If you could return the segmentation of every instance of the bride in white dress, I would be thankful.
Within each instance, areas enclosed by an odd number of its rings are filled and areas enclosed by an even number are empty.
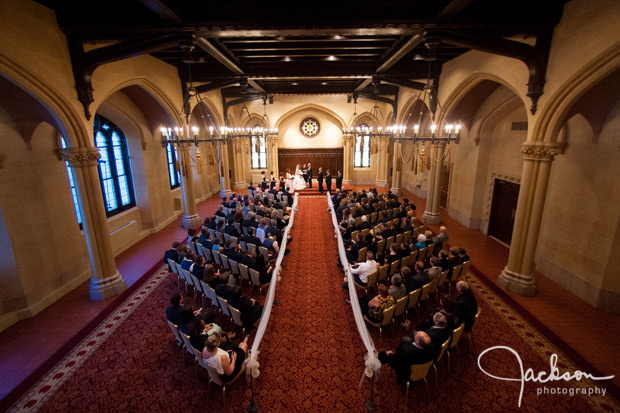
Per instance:
[[[306,185],[299,163],[296,167],[295,171],[295,175],[293,181],[293,185],[292,192],[299,190],[302,190],[306,188]]]

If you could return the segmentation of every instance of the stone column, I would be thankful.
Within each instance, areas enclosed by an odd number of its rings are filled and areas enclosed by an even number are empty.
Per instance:
[[[352,180],[351,178],[352,174],[353,160],[354,147],[355,143],[355,136],[343,136],[343,184],[352,184]]]
[[[445,142],[431,144],[431,152],[428,158],[431,165],[431,169],[429,175],[429,184],[427,196],[426,209],[423,215],[423,219],[426,224],[430,224],[437,225],[441,223],[440,205],[441,189],[441,178],[444,162],[443,157],[445,150]]]
[[[100,155],[97,147],[87,148],[67,148],[62,150],[62,159],[67,161],[72,170],[75,179],[82,218],[82,222],[92,270],[92,274],[89,292],[91,300],[101,301],[119,294],[127,288],[126,282],[116,267],[115,261],[110,239],[105,205],[97,166]]]
[[[277,180],[279,176],[278,163],[278,136],[269,136],[266,138],[268,167],[267,176],[272,171],[274,171],[274,175]]]
[[[218,165],[220,185],[220,191],[219,195],[221,199],[223,196],[229,197],[231,194],[229,172],[228,149],[228,141],[218,142],[218,153],[219,165]]]
[[[234,189],[242,189],[247,187],[246,176],[246,167],[247,163],[245,153],[246,155],[246,146],[247,142],[248,142],[246,138],[237,137],[232,139],[233,161],[233,180],[232,185]]]
[[[396,140],[395,139],[393,149],[394,147],[393,160],[392,164],[393,166],[392,185],[391,192],[396,195],[400,196],[402,192],[401,186],[402,176],[402,144],[400,140]]]
[[[376,160],[377,160],[376,178],[375,185],[381,187],[388,187],[391,183],[389,179],[389,162],[388,164],[389,155],[388,151],[389,145],[389,137],[379,137],[374,139],[376,140],[377,148]]]
[[[184,211],[182,222],[182,227],[187,228],[196,228],[201,222],[200,218],[197,212],[194,189],[193,182],[193,173],[191,156],[190,155],[191,143],[179,143],[178,147],[180,155],[182,196]]]
[[[554,156],[560,153],[558,144],[554,143],[535,142],[535,143],[526,142],[523,146],[524,162],[520,189],[508,261],[507,265],[498,278],[498,285],[508,291],[512,291],[524,296],[534,296],[536,292],[536,281],[533,276],[534,268],[534,260],[542,217],[551,167]]]

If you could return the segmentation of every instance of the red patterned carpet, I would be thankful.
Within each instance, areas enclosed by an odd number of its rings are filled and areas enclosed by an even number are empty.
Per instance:
[[[275,306],[259,353],[260,375],[255,382],[255,398],[264,412],[300,412],[365,411],[364,404],[371,392],[368,381],[359,387],[365,351],[352,318],[351,308],[343,302],[347,294],[341,289],[342,275],[336,268],[336,242],[324,198],[308,196],[300,199],[292,235],[294,239],[275,295],[280,304]],[[13,406],[12,411],[74,412],[149,411],[245,411],[250,399],[250,388],[243,378],[227,389],[226,408],[222,405],[221,390],[215,386],[207,387],[208,376],[174,345],[164,314],[170,295],[178,290],[176,281],[162,267],[53,369]],[[447,372],[445,362],[440,371],[437,387],[432,372],[429,376],[429,395],[425,391],[423,383],[416,383],[410,391],[408,408],[417,411],[499,411],[546,411],[563,412],[620,411],[620,405],[609,395],[569,395],[577,389],[606,388],[606,381],[595,382],[590,380],[546,383],[525,383],[521,409],[517,407],[521,383],[492,379],[477,367],[477,353],[469,351],[467,339],[460,343],[460,353],[452,357],[451,370]],[[482,311],[480,321],[475,328],[478,350],[500,345],[512,348],[520,355],[525,370],[530,367],[536,372],[549,372],[549,356],[556,352],[560,372],[579,370],[575,365],[497,295],[471,273],[469,277]],[[380,412],[404,411],[404,388],[398,386],[388,366],[384,366],[375,384],[375,401]],[[489,373],[502,377],[519,377],[517,358],[506,350],[487,353],[481,364]],[[396,325],[384,332],[383,347],[393,347],[404,333]],[[536,394],[543,386],[564,392],[568,394]],[[373,331],[376,344],[379,335]]]

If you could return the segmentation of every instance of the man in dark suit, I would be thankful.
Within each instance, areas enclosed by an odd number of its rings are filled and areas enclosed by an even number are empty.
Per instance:
[[[179,262],[180,257],[178,249],[179,249],[179,243],[176,241],[172,243],[172,247],[171,249],[166,251],[164,257],[163,262],[169,266],[169,272],[172,272],[172,268],[170,266],[168,262],[169,257],[172,261]]]
[[[396,374],[398,382],[403,385],[407,383],[411,373],[410,365],[424,364],[434,359],[434,352],[431,340],[427,333],[419,331],[415,335],[415,339],[412,343],[410,337],[404,337],[400,344],[395,350],[383,351],[377,356],[382,364],[389,363]]]
[[[342,186],[343,178],[342,171],[339,170],[335,179],[336,188],[339,190],[342,190]]]
[[[230,218],[227,220],[227,224],[224,229],[224,233],[234,237],[239,238],[240,234],[234,225],[234,219]]]
[[[323,191],[323,174],[322,169],[320,166],[318,172],[317,176],[317,180],[319,189],[319,191],[322,195]]]
[[[170,299],[171,305],[166,308],[166,314],[168,321],[178,326],[181,320],[181,314],[183,310],[183,296],[179,293],[175,293]]]
[[[230,277],[230,273],[226,272],[219,276],[222,281],[220,284],[216,285],[214,289],[216,293],[216,295],[224,299],[229,300],[234,288],[229,285]]]
[[[425,331],[429,336],[432,344],[435,350],[435,358],[441,350],[441,345],[449,339],[451,335],[451,331],[447,327],[447,320],[444,314],[439,311],[433,316],[434,325]]]
[[[313,170],[311,164],[312,163],[308,163],[308,167],[307,171],[309,188],[312,188],[312,184]]]
[[[463,281],[458,281],[456,287],[458,294],[456,301],[456,314],[460,320],[465,323],[465,331],[470,331],[474,323],[476,314],[478,310],[477,301],[472,292],[467,282]]]
[[[245,244],[253,244],[257,246],[262,246],[262,243],[260,239],[254,235],[255,233],[255,228],[253,227],[249,227],[247,231],[248,231],[248,235],[247,236],[245,235],[240,238],[240,241],[243,241],[247,243]]]
[[[423,287],[425,285],[430,282],[429,276],[427,271],[425,271],[425,265],[423,261],[417,261],[415,264],[415,268],[416,272],[413,278],[417,285],[416,289],[419,288]]]
[[[330,171],[329,168],[326,172],[325,181],[326,187],[326,191],[331,192],[331,190],[332,176]]]

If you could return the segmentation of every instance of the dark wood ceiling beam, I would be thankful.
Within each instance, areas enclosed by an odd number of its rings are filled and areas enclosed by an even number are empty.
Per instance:
[[[423,90],[425,86],[425,83],[413,81],[406,79],[402,79],[385,76],[378,76],[382,83],[405,87],[410,88],[416,90]]]
[[[244,38],[263,37],[271,37],[320,36],[391,36],[414,35],[421,32],[423,28],[417,25],[415,26],[403,25],[400,27],[374,27],[344,28],[340,27],[328,28],[306,28],[292,29],[288,28],[278,29],[232,29],[220,28],[216,29],[198,28],[196,34],[201,37],[208,38],[231,38],[240,37]]]
[[[194,35],[194,39],[195,43],[219,62],[230,70],[236,74],[244,74],[244,71],[234,62],[205,38],[200,36]]]
[[[436,17],[437,21],[444,21],[452,19],[454,17],[468,5],[470,4],[472,0],[452,0]]]
[[[140,0],[140,2],[168,23],[176,25],[182,25],[183,21],[174,11],[167,6],[160,0]]]
[[[391,55],[384,60],[384,61],[376,70],[377,73],[383,73],[407,54],[417,46],[424,40],[424,34],[418,33],[410,38],[409,40]]]

